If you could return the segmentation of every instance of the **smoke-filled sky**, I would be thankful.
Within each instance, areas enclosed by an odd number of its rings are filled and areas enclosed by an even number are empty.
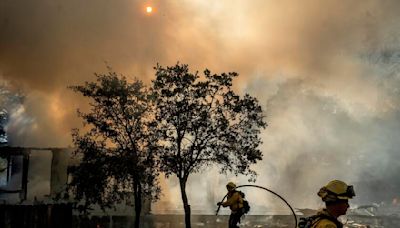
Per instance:
[[[270,187],[281,193],[298,207],[312,206],[318,203],[316,192],[320,186],[335,178],[354,183],[357,194],[356,203],[370,203],[400,197],[400,181],[396,177],[400,170],[399,138],[400,134],[400,2],[395,0],[319,1],[220,0],[216,1],[200,0],[120,0],[116,1],[102,0],[35,0],[0,0],[0,75],[4,81],[27,94],[23,106],[16,109],[8,127],[12,145],[27,146],[71,146],[70,129],[81,125],[75,110],[86,102],[65,87],[94,79],[93,73],[105,73],[107,64],[118,72],[130,77],[136,77],[148,82],[154,77],[153,67],[158,63],[165,66],[179,62],[188,64],[194,72],[208,68],[213,72],[237,71],[240,75],[235,84],[238,93],[247,92],[257,97],[266,110],[268,126],[262,135],[264,160],[255,167],[259,174],[257,184]],[[219,193],[223,193],[225,177],[221,177]],[[145,10],[146,6],[153,6],[153,13],[147,14]],[[246,178],[233,179],[244,183]],[[194,199],[201,194],[191,194]]]

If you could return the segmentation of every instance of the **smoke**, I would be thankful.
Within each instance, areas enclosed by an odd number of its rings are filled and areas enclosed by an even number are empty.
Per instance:
[[[108,64],[118,72],[150,82],[154,75],[153,67],[158,63],[169,66],[177,62],[188,63],[193,71],[209,68],[213,72],[237,71],[241,74],[235,83],[237,91],[253,94],[265,107],[269,126],[263,134],[264,161],[255,167],[259,174],[258,184],[269,187],[283,194],[298,207],[318,205],[316,193],[319,187],[335,177],[355,184],[358,203],[383,200],[399,193],[400,185],[393,176],[399,171],[398,157],[399,115],[399,17],[400,1],[324,1],[308,0],[299,2],[289,1],[253,1],[237,0],[205,1],[201,0],[167,1],[140,1],[136,0],[106,1],[62,1],[58,0],[20,1],[3,0],[0,6],[0,75],[13,86],[22,89],[26,96],[25,104],[15,113],[8,127],[11,144],[25,146],[66,146],[71,144],[70,129],[81,125],[75,114],[76,108],[88,105],[86,101],[65,87],[94,79],[93,72],[104,72]],[[201,190],[200,182],[193,181],[192,198],[207,197],[207,191]],[[378,184],[389,191],[386,196],[377,194],[371,183]],[[155,9],[152,15],[145,14],[144,7],[149,4]],[[215,184],[224,189],[223,181],[233,177],[222,177]],[[173,189],[168,195],[175,201],[181,201]],[[237,182],[245,182],[247,178],[237,178]],[[210,201],[206,206],[212,208]]]
[[[52,153],[53,152],[44,150],[33,150],[30,156],[30,166],[28,172],[28,187],[27,185],[28,190],[27,199],[29,202],[33,202],[36,200],[49,200],[50,196],[51,161]]]

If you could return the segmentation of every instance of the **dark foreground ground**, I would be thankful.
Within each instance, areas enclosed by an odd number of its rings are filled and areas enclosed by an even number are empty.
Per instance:
[[[133,227],[133,221],[132,217],[122,217],[114,216],[112,217],[102,217],[80,218],[74,217],[72,227],[77,228],[126,228]],[[260,215],[247,215],[242,221],[241,227],[256,228],[266,227],[270,228],[289,227],[295,228],[295,221],[293,216],[285,215],[264,216]],[[347,216],[347,227],[358,227],[381,228],[400,228],[400,217],[394,216]],[[184,227],[183,215],[147,215],[142,218],[141,228],[179,228]],[[217,216],[211,215],[192,215],[192,227],[213,228],[226,228],[227,224],[228,216],[222,215]]]

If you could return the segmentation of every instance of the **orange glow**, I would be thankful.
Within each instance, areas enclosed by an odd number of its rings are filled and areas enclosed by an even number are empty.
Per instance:
[[[151,6],[147,6],[146,8],[146,12],[149,14],[152,13],[153,9]]]

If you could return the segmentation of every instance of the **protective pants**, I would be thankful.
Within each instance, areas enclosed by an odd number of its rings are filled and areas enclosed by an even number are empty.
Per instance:
[[[240,212],[232,212],[229,218],[229,228],[238,228],[240,227],[236,224],[240,223],[240,219],[243,214]]]

